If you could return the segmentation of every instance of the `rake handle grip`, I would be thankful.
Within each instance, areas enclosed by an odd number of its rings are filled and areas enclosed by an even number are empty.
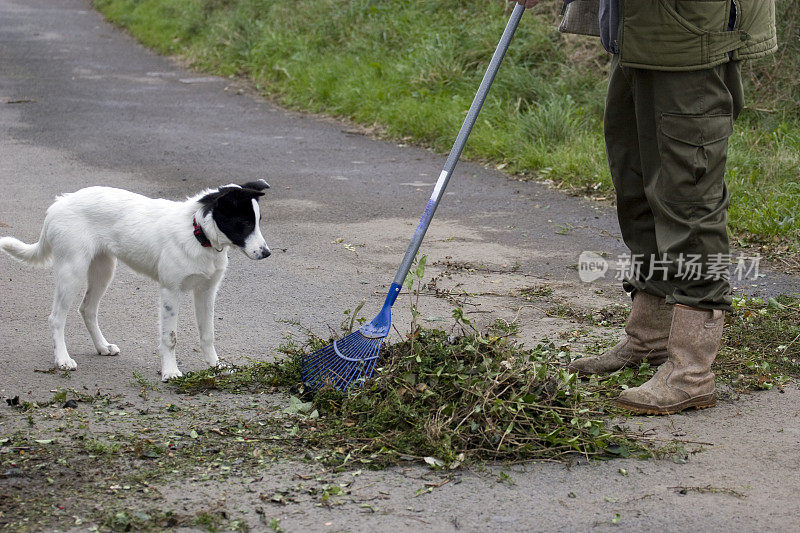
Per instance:
[[[467,114],[426,207],[395,277],[386,303],[394,303],[392,291],[399,292],[399,288],[404,282],[444,192],[482,107],[502,61],[507,51],[525,9],[524,5],[516,4]]]

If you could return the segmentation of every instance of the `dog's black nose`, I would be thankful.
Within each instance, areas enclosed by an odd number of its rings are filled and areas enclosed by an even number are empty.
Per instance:
[[[262,248],[261,253],[261,259],[269,257],[271,254],[270,250],[266,248]]]

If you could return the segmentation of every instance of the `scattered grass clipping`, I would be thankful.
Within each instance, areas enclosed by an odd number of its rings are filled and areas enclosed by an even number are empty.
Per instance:
[[[734,298],[734,312],[727,315],[724,344],[713,368],[719,382],[729,385],[736,391],[765,390],[783,386],[794,380],[800,379],[800,298],[780,296],[764,300],[760,298]]]

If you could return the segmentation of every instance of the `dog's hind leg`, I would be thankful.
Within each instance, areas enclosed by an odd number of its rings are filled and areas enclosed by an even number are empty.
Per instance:
[[[87,274],[88,288],[80,307],[80,311],[97,352],[101,355],[111,356],[119,354],[119,348],[106,340],[100,329],[98,321],[98,314],[99,304],[114,275],[116,260],[113,256],[106,254],[98,254],[90,263]]]
[[[67,314],[82,284],[87,269],[86,265],[67,262],[55,262],[55,290],[53,306],[49,321],[50,326],[54,341],[54,362],[56,367],[65,370],[73,370],[77,369],[77,364],[69,355],[66,347],[64,335]]]
[[[161,287],[160,293],[161,299],[159,312],[160,320],[160,334],[161,340],[159,348],[159,353],[161,360],[161,378],[163,382],[175,378],[183,376],[177,366],[175,351],[177,343],[177,332],[178,310],[181,295],[180,291]]]

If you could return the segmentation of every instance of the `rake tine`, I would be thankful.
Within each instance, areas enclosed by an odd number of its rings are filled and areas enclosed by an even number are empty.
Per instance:
[[[349,368],[350,363],[345,360],[338,360],[337,364],[331,367],[329,373],[334,380],[341,380],[344,374],[346,374]]]
[[[347,387],[349,378],[352,374],[356,367],[356,365],[349,365],[345,370],[343,374],[338,376],[338,378],[332,384],[333,387],[338,390],[345,390]]]
[[[336,379],[332,384],[332,386],[337,389],[343,391],[348,387],[349,381],[357,370],[358,366],[357,364],[352,364],[346,367],[340,376],[339,374],[337,381]]]
[[[310,361],[305,363],[308,367],[308,371],[305,376],[309,378],[314,376],[318,371],[326,366],[325,363],[330,359],[332,355],[335,356],[335,354],[332,349],[323,353],[319,354]]]
[[[360,362],[352,364],[351,370],[349,374],[347,375],[345,380],[341,384],[341,390],[345,390],[361,372],[364,366],[364,362]]]
[[[382,342],[370,347],[365,355],[366,355],[364,363],[361,367],[360,377],[353,381],[358,381],[358,386],[361,387],[365,381],[371,377],[373,369],[377,360],[377,356],[382,348]]]
[[[305,375],[304,381],[310,383],[315,376],[324,371],[326,367],[335,364],[338,360],[333,344],[331,344],[319,350],[310,356],[309,360],[303,362],[303,368],[307,368],[307,372]]]
[[[356,359],[364,359],[366,355],[370,352],[370,347],[369,343],[362,341],[356,345],[357,347],[353,350],[355,354],[353,357]]]
[[[320,361],[335,353],[332,345],[328,345],[323,348],[318,350],[312,354],[308,357],[305,363],[309,365],[314,365]]]
[[[353,381],[362,380],[366,372],[375,365],[371,360],[378,357],[383,343],[383,338],[366,337],[361,330],[352,333],[330,345],[326,346],[310,355],[303,361],[302,370],[303,381],[308,387],[315,389],[327,383],[340,390],[346,390]]]
[[[304,381],[310,385],[318,380],[322,376],[325,369],[328,365],[326,359],[328,358],[320,358],[317,362],[314,367],[310,368],[304,378]]]
[[[339,377],[334,386],[340,390],[345,390],[348,386],[354,375],[358,374],[359,368],[363,363],[359,361],[347,361],[346,364],[342,366],[342,370],[338,377]],[[359,358],[359,354],[358,354],[353,358]]]
[[[308,360],[304,362],[302,375],[303,375],[304,380],[308,380],[313,377],[326,365],[323,364],[330,354],[322,353],[317,353]],[[334,352],[330,350],[332,354]]]
[[[352,386],[354,385],[360,388],[363,383],[367,378],[366,372],[369,367],[370,361],[366,361],[359,369],[359,374],[352,377],[350,385]]]
[[[368,361],[364,368],[364,372],[362,374],[358,379],[354,380],[354,385],[355,383],[360,389],[366,381],[370,378],[372,374],[372,370],[374,367],[377,359],[373,359]]]
[[[314,376],[312,382],[319,382],[320,385],[324,384],[326,377],[331,379],[335,376],[338,376],[340,371],[347,362],[336,358],[324,366],[320,366]]]
[[[309,383],[315,381],[320,372],[326,367],[326,358],[321,357],[316,361],[308,368],[307,368],[303,374],[303,381]]]
[[[369,379],[372,375],[377,362],[377,358],[376,358],[369,363],[366,371],[365,372],[365,381]],[[359,386],[363,386],[362,382]]]

